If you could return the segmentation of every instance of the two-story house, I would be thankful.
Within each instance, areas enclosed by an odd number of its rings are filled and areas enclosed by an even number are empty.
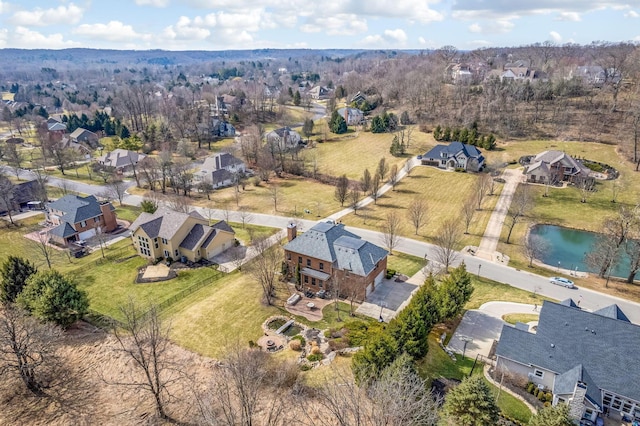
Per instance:
[[[296,224],[290,224],[287,229],[289,242],[284,246],[286,268],[288,277],[295,280],[299,289],[309,289],[316,292],[322,289],[333,292],[337,292],[341,297],[362,300],[381,282],[386,270],[388,252],[382,248],[375,245],[346,230],[344,225],[331,222],[322,222],[298,236]]]
[[[48,203],[46,207],[46,220],[56,226],[49,231],[51,240],[65,247],[70,242],[87,239],[95,236],[97,231],[104,232],[111,232],[117,228],[115,208],[110,202],[100,202],[93,196],[82,197],[75,195],[67,195],[55,201]]]
[[[343,117],[347,125],[350,126],[361,124],[364,122],[364,113],[360,109],[348,107],[344,107],[337,110],[338,114]]]
[[[78,128],[72,132],[69,136],[70,141],[79,144],[83,143],[88,145],[93,148],[95,148],[98,146],[99,138],[97,134],[86,129],[82,128]]]
[[[525,168],[524,173],[528,182],[535,183],[553,184],[565,181],[567,182],[578,183],[589,178],[590,170],[581,163],[565,153],[561,151],[549,150],[536,155]]]
[[[265,138],[268,144],[272,146],[276,146],[279,150],[284,151],[289,149],[296,148],[299,144],[301,140],[301,136],[295,131],[288,127],[285,127],[273,130],[265,134]]]
[[[197,181],[210,183],[215,188],[231,185],[236,182],[238,176],[246,172],[246,166],[244,162],[229,153],[220,153],[206,158],[198,173],[193,176]]]
[[[117,172],[121,173],[129,171],[137,165],[139,161],[140,161],[147,157],[145,154],[141,154],[133,151],[122,149],[117,149],[106,153],[95,160],[103,166],[113,167]]]
[[[496,367],[498,372],[520,376],[553,393],[553,405],[564,402],[569,406],[572,417],[577,420],[585,418],[593,422],[607,412],[640,420],[640,381],[637,374],[640,364],[640,326],[631,323],[624,313],[616,304],[591,312],[581,310],[573,300],[569,299],[560,303],[545,301],[540,312],[539,322],[535,332],[504,325],[496,351],[497,358]]]
[[[178,260],[184,258],[194,263],[202,259],[209,260],[234,245],[235,241],[235,231],[223,220],[210,226],[209,221],[195,211],[187,214],[174,211],[165,207],[161,207],[154,213],[141,213],[130,227],[133,244],[140,256],[150,259],[156,259],[160,258]]]
[[[423,165],[428,165],[450,170],[460,168],[469,171],[476,172],[481,171],[485,163],[485,159],[479,149],[474,146],[455,141],[447,145],[437,145],[421,157],[421,161]]]

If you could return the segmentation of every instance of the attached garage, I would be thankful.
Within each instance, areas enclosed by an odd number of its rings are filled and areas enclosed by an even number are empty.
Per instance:
[[[368,297],[373,290],[374,283],[370,283],[366,288],[365,293],[365,297]]]
[[[96,235],[96,231],[95,229],[92,229],[79,233],[79,239],[81,240],[85,240],[90,238]]]

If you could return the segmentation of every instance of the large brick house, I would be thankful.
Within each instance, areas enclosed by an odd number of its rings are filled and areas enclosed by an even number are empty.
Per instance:
[[[549,150],[538,154],[530,160],[530,162],[525,168],[524,173],[528,182],[534,183],[555,184],[565,181],[575,183],[579,183],[586,179],[589,179],[590,170],[581,163],[565,153],[561,151],[553,150]]]
[[[622,415],[640,420],[640,381],[637,374],[640,363],[640,326],[631,323],[627,317],[617,305],[608,306],[593,312],[581,310],[570,298],[560,303],[545,301],[540,312],[539,322],[535,333],[516,327],[504,325],[496,351],[496,368],[500,371],[524,378],[553,393],[553,404],[568,403],[572,417],[576,420],[585,419],[595,422],[597,417],[607,414]]]
[[[48,204],[46,208],[46,220],[56,226],[49,231],[51,240],[65,247],[70,242],[87,239],[95,236],[97,231],[110,232],[116,229],[117,225],[115,209],[110,202],[100,202],[93,196],[82,197],[75,195],[67,195]]]
[[[322,222],[298,236],[296,224],[288,225],[288,243],[284,246],[286,271],[289,278],[295,280],[298,288],[302,290],[308,289],[314,292],[324,289],[333,292],[337,291],[341,297],[357,300],[364,300],[367,295],[375,289],[376,284],[380,283],[386,271],[388,252],[382,248],[375,245],[346,230],[344,225],[331,222]]]
[[[209,260],[234,245],[235,241],[235,231],[224,221],[220,221],[210,226],[209,221],[196,212],[182,213],[163,207],[152,214],[143,212],[130,226],[132,240],[138,254],[149,259],[156,259],[160,258],[178,260],[184,258],[193,262],[205,259]]]

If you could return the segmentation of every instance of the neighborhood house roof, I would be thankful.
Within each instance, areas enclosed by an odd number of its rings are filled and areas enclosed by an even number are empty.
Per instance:
[[[210,173],[221,169],[225,169],[229,167],[239,165],[244,163],[241,160],[228,153],[220,153],[213,156],[207,157],[204,162],[201,168],[201,171]]]
[[[104,165],[113,167],[120,168],[128,166],[132,164],[136,164],[147,156],[143,154],[140,154],[136,152],[123,149],[115,149],[114,151],[107,153],[100,157],[98,157],[98,161]]]
[[[177,212],[165,207],[157,208],[156,213],[141,213],[129,228],[133,232],[141,226],[150,239],[158,237],[168,239],[172,239],[175,234],[186,221],[189,217],[193,217],[197,219],[205,220],[198,212],[194,211],[190,213],[183,213]]]
[[[529,173],[540,168],[544,172],[549,172],[549,166],[560,162],[563,166],[575,169],[574,174],[581,174],[589,175],[590,170],[570,156],[561,151],[553,150],[548,150],[536,155],[524,173]]]
[[[440,154],[445,153],[447,154],[447,158],[455,156],[460,153],[462,153],[468,158],[476,158],[481,159],[482,155],[480,151],[475,146],[455,141],[447,145],[441,144],[436,146],[426,153],[423,157],[434,159],[439,158],[445,158]]]
[[[387,255],[387,251],[362,239],[358,236],[346,230],[343,224],[335,224],[328,222],[321,222],[288,243],[284,248],[290,251],[332,263],[337,262],[338,268],[349,271],[357,275],[366,276],[374,269],[376,264]]]
[[[68,223],[64,222],[49,231],[51,235],[56,236],[62,238],[66,238],[76,234],[76,230]]]
[[[74,195],[67,195],[57,200],[52,202],[48,206],[50,210],[57,210],[63,213],[61,220],[68,223],[73,224],[99,216],[103,213],[100,208],[100,204],[94,196],[92,195],[85,197]],[[111,210],[115,210],[113,206],[109,204]]]
[[[519,330],[509,326],[504,326],[496,352],[497,355],[523,364],[540,367],[559,374],[558,389],[570,387],[565,381],[580,376],[587,387],[587,395],[591,401],[602,407],[600,388],[640,402],[640,380],[630,372],[637,371],[640,364],[640,352],[637,347],[640,340],[640,326],[630,323],[624,314],[616,304],[591,313],[570,305],[545,301],[541,309],[538,327],[535,334]],[[580,366],[580,370],[572,371]]]

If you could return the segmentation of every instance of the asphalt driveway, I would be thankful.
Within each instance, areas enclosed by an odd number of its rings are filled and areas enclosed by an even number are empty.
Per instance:
[[[355,312],[377,319],[381,316],[385,322],[395,317],[399,311],[403,308],[410,299],[412,294],[420,285],[420,279],[417,275],[422,273],[419,273],[405,281],[397,281],[394,279],[384,279],[377,285],[375,289],[358,308]]]

